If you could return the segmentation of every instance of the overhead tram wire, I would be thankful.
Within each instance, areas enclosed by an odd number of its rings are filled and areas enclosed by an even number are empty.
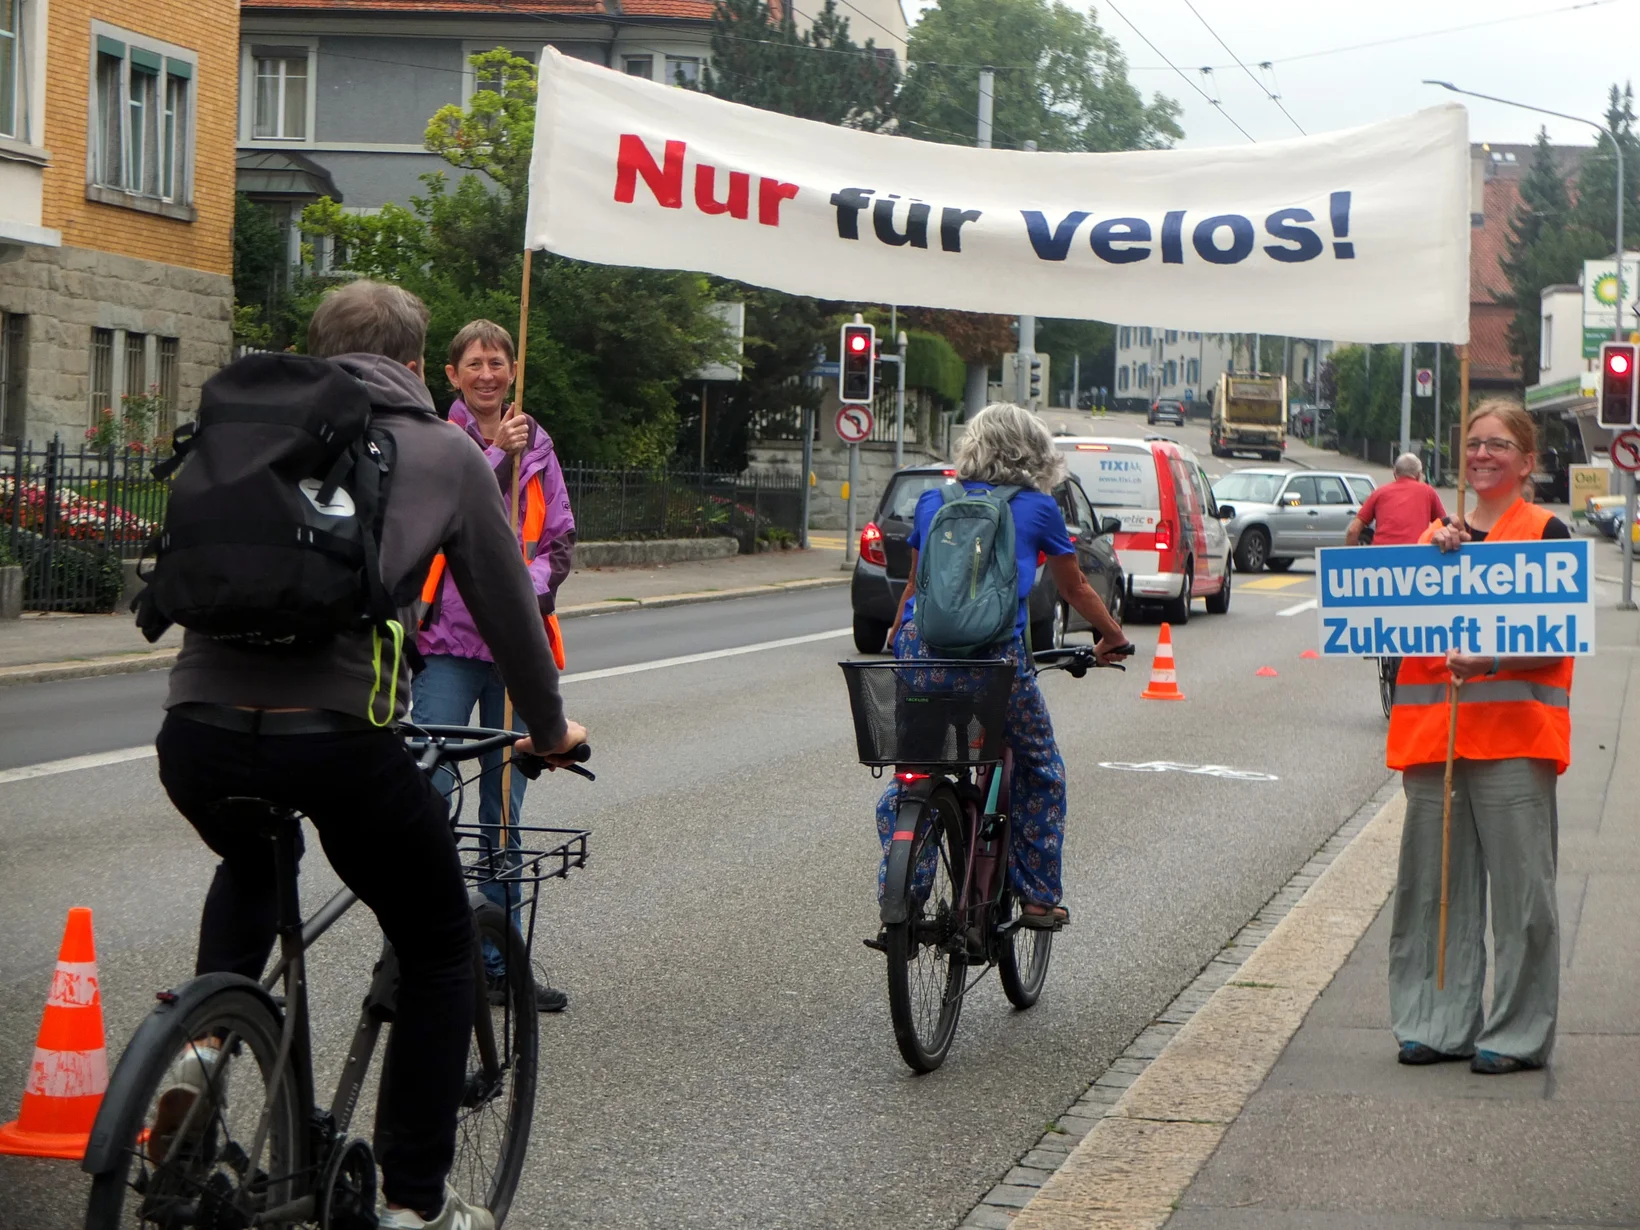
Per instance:
[[[1176,75],[1218,110],[1231,125],[1251,142],[1257,143],[1255,138],[1233,118],[1219,100],[1213,99],[1196,82],[1192,80],[1169,59],[1152,40],[1147,37],[1111,0],[1106,0],[1107,7],[1117,14],[1152,51],[1163,59]]]
[[[1302,135],[1308,134],[1282,103],[1279,97],[1252,73],[1225,41],[1200,13],[1191,0],[1184,0],[1185,4],[1201,23],[1249,78],[1281,111]]]

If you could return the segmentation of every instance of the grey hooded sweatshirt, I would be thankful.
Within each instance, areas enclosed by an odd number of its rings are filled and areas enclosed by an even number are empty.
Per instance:
[[[415,645],[418,592],[433,557],[441,550],[509,689],[518,712],[540,749],[557,744],[566,728],[558,681],[530,577],[496,492],[496,479],[483,453],[463,431],[439,419],[424,381],[404,365],[379,355],[351,354],[334,360],[370,388],[374,423],[390,432],[397,447],[381,540],[381,574],[386,589],[403,600],[399,613],[407,651]],[[410,706],[409,662],[401,657],[395,678],[393,643],[382,641],[379,684],[372,634],[341,635],[326,645],[303,650],[255,650],[218,641],[188,630],[170,678],[166,707],[197,702],[254,708],[321,709],[362,716],[373,710],[377,722],[402,719]]]

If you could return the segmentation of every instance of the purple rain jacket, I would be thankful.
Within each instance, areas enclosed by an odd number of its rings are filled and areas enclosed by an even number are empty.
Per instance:
[[[571,570],[575,537],[575,525],[567,490],[551,438],[539,422],[532,422],[530,440],[521,456],[523,488],[539,476],[547,514],[539,540],[527,544],[522,541],[524,515],[520,510],[520,542],[543,616],[553,613],[557,591]],[[423,655],[444,655],[493,661],[492,654],[479,633],[456,583],[447,571],[438,594],[423,619],[417,645]],[[459,398],[451,408],[448,423],[464,431],[483,452],[496,476],[499,498],[511,517],[512,460],[500,447],[486,447],[473,415]]]

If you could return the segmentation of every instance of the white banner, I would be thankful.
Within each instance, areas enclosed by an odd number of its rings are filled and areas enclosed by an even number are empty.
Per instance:
[[[1456,104],[1330,135],[1223,149],[1063,154],[978,149],[854,131],[734,104],[568,58],[548,47],[542,54],[527,230],[527,244],[575,258],[615,265],[694,270],[819,298],[1164,325],[1187,330],[1257,332],[1369,342],[1468,340],[1470,217],[1466,112]]]

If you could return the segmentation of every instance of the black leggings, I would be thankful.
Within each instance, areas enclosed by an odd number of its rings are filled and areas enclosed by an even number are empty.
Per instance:
[[[170,715],[156,738],[161,780],[175,805],[221,860],[203,906],[196,972],[229,971],[259,979],[276,941],[276,892],[271,843],[218,813],[216,803],[229,796],[259,797],[299,811],[313,821],[328,859],[343,881],[371,908],[397,955],[401,972],[376,1121],[375,1144],[388,1200],[427,1213],[443,1207],[443,1184],[453,1161],[457,1110],[462,1096],[474,1001],[473,923],[444,799],[417,766],[398,735],[388,731],[269,736],[230,731]]]

